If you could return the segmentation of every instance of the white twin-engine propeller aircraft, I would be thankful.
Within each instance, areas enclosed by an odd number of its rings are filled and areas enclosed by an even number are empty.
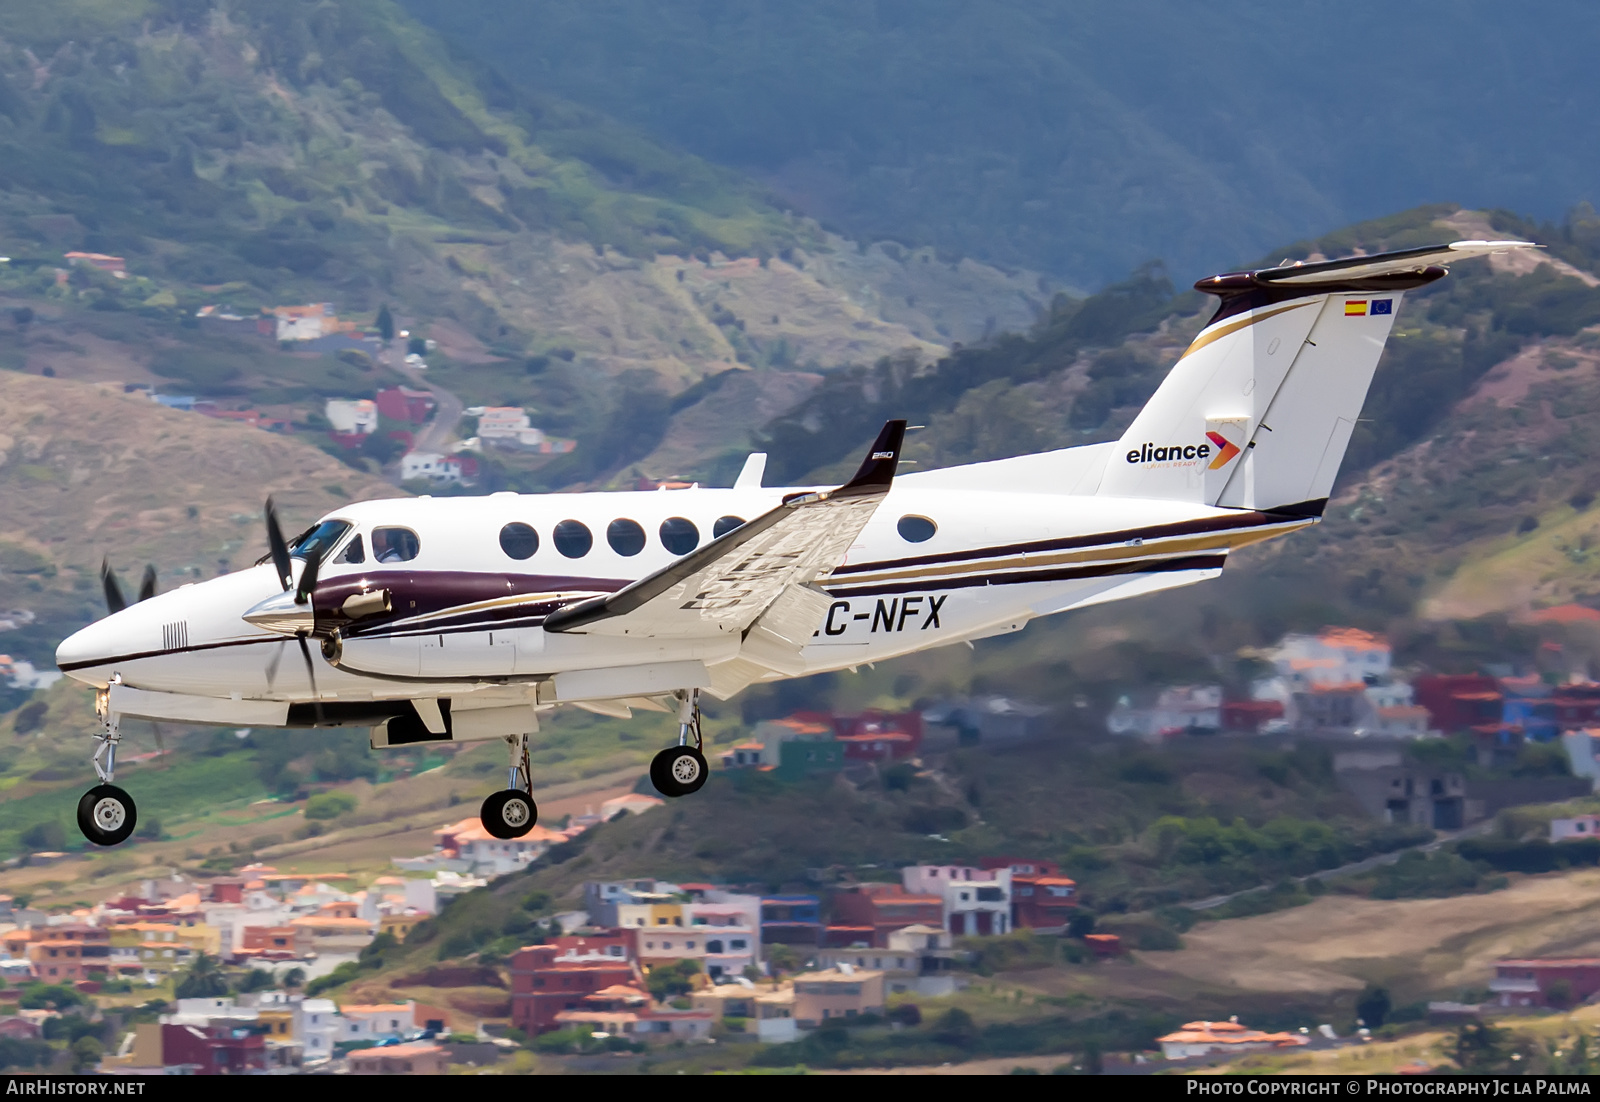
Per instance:
[[[906,422],[888,421],[852,480],[834,489],[762,487],[764,455],[752,455],[731,489],[366,501],[336,510],[290,543],[267,504],[268,555],[252,568],[158,595],[148,573],[137,601],[127,607],[109,569],[102,573],[111,614],[63,641],[56,654],[61,670],[96,688],[101,728],[92,761],[101,781],[78,802],[78,822],[91,843],[117,845],[135,829],[135,802],[112,782],[122,717],[253,727],[371,726],[373,748],[433,741],[505,740],[511,750],[508,787],[483,801],[483,826],[500,839],[523,836],[537,820],[527,746],[543,712],[563,703],[624,717],[634,708],[677,712],[680,737],[652,760],[651,781],[667,797],[696,792],[708,777],[699,728],[699,693],[726,699],[754,682],[797,677],[1020,630],[1032,618],[1215,578],[1231,550],[1318,522],[1405,291],[1441,278],[1452,260],[1531,246],[1521,241],[1459,243],[1215,276],[1195,284],[1222,303],[1120,440],[896,477]]]

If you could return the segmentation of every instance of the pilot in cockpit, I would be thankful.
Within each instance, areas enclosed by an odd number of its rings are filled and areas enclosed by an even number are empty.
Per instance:
[[[419,549],[419,541],[416,533],[407,528],[391,527],[380,527],[371,531],[371,543],[374,560],[379,563],[393,563],[409,561],[416,557]]]

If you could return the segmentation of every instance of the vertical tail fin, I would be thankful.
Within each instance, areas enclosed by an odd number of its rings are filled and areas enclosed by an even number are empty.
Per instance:
[[[1319,513],[1331,489],[1405,291],[1440,279],[1453,259],[1530,246],[1528,242],[1469,242],[1210,277],[1195,288],[1221,297],[1221,305],[1128,429],[1108,464],[1098,492],[1110,496],[1169,499],[1240,508]]]

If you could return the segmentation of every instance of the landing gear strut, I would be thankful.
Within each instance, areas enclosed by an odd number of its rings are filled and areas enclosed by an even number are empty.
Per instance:
[[[537,806],[531,795],[531,768],[526,734],[506,736],[511,755],[508,789],[493,793],[482,804],[480,818],[485,830],[495,838],[506,840],[518,838],[527,834],[537,822]]]
[[[114,779],[116,751],[121,739],[118,717],[109,710],[109,690],[103,690],[96,695],[96,710],[103,729],[95,736],[98,743],[91,761],[101,783],[90,790],[80,799],[77,809],[77,820],[81,831],[88,841],[99,846],[114,846],[126,840],[133,832],[137,823],[137,811],[133,800],[125,791],[111,783]]]
[[[666,797],[680,797],[698,791],[704,784],[709,774],[704,756],[698,689],[678,691],[680,730],[678,744],[659,752],[650,763],[650,778],[656,790]]]

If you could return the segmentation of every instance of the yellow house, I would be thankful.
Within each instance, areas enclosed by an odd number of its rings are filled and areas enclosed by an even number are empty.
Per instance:
[[[113,965],[136,965],[151,971],[164,971],[189,964],[194,952],[191,942],[182,935],[201,928],[187,928],[168,923],[140,921],[110,927],[110,960]]]
[[[257,1010],[258,1022],[266,1028],[266,1035],[269,1040],[287,1041],[292,1040],[294,1011],[291,1007],[262,1007]]]
[[[192,926],[181,926],[178,932],[178,940],[186,944],[195,953],[204,953],[214,956],[221,955],[221,930],[206,923]]]
[[[682,927],[685,923],[682,903],[674,902],[629,903],[616,905],[618,926],[639,928]]]
[[[411,929],[428,916],[420,914],[389,914],[380,916],[379,933],[392,933],[398,941],[404,942]]]

